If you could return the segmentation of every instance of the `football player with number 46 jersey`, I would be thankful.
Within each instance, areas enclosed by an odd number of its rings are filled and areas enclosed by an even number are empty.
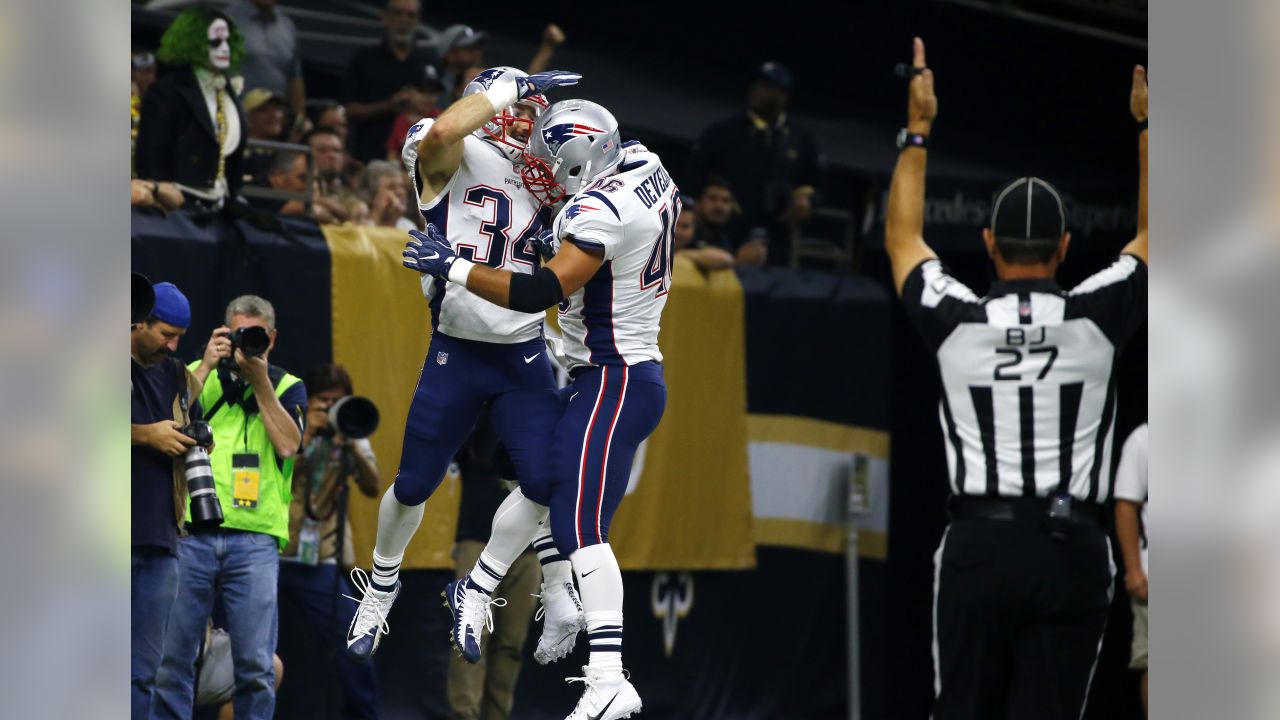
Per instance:
[[[666,392],[657,340],[661,315],[670,284],[673,234],[680,207],[678,190],[657,156],[636,143],[621,144],[615,117],[598,104],[570,99],[551,106],[534,124],[522,173],[526,189],[550,206],[560,208],[552,230],[537,240],[548,263],[530,275],[485,266],[454,251],[443,233],[432,224],[425,233],[414,232],[404,254],[406,266],[448,281],[449,293],[460,288],[503,307],[530,313],[558,305],[572,385],[565,389],[566,402],[550,445],[552,481],[550,524],[556,548],[570,560],[581,593],[591,651],[583,677],[569,679],[584,684],[584,693],[569,720],[618,720],[641,710],[641,698],[622,671],[623,585],[617,561],[608,542],[609,524],[624,494],[637,447],[655,429],[664,411]]]
[[[433,335],[407,418],[399,469],[394,483],[381,502],[371,578],[354,569],[352,578],[363,595],[347,636],[347,653],[359,659],[369,658],[388,629],[386,617],[400,589],[398,575],[403,553],[422,519],[424,503],[441,481],[451,461],[471,431],[484,404],[515,465],[520,486],[505,499],[498,516],[508,518],[506,532],[494,526],[495,554],[483,553],[480,563],[491,575],[458,585],[456,597],[468,599],[467,609],[486,617],[498,579],[531,540],[551,503],[551,486],[545,451],[561,411],[559,395],[542,336],[542,314],[496,307],[460,286],[447,287],[444,279],[423,275],[423,289],[431,308]],[[519,167],[533,122],[548,106],[542,93],[551,88],[576,84],[579,74],[555,70],[530,76],[513,68],[499,67],[482,71],[468,84],[461,99],[433,121],[426,118],[411,127],[402,155],[424,217],[437,230],[448,252],[471,263],[527,276],[536,263],[528,242],[543,230],[548,216],[524,189]],[[584,622],[566,559],[544,558],[544,636],[540,644],[568,652]],[[475,663],[480,655],[479,621],[474,635],[453,638],[466,660]],[[538,655],[544,662],[557,654],[549,651]]]

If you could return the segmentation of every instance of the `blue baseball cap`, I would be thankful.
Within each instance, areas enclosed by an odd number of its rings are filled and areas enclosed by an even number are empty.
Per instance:
[[[791,91],[793,86],[793,80],[791,72],[785,65],[777,62],[770,61],[763,64],[759,69],[755,79],[758,81],[767,82],[777,86],[786,91]]]
[[[185,329],[190,326],[191,314],[189,301],[183,293],[171,282],[161,282],[153,285],[155,296],[155,302],[150,316],[156,319],[174,326]]]

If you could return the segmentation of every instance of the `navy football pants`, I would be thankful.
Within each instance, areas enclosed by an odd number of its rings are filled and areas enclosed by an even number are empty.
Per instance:
[[[568,557],[578,548],[607,542],[610,522],[626,491],[636,450],[657,426],[665,407],[666,391],[661,364],[650,361],[631,366],[584,367],[574,371],[572,384],[562,391],[566,399],[564,414],[556,427],[551,444],[551,469],[553,480],[551,503],[551,521],[553,537],[561,554]]]
[[[485,403],[489,404],[491,422],[513,461],[524,496],[540,504],[549,506],[551,499],[550,469],[546,451],[561,415],[561,400],[542,338],[509,345],[457,339],[438,332],[434,333],[407,418],[400,464],[394,486],[395,497],[406,506],[424,503],[440,484],[452,460],[470,434]]]

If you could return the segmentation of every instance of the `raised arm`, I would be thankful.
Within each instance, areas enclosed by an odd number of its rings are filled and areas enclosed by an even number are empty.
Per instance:
[[[900,153],[892,179],[885,226],[885,248],[891,262],[895,289],[901,295],[907,276],[920,262],[937,256],[923,240],[923,226],[927,148],[908,144]],[[913,134],[928,136],[937,113],[937,101],[934,91],[934,75],[925,64],[925,48],[921,38],[913,38],[913,76],[910,82],[907,131]]]
[[[1148,252],[1148,132],[1146,126],[1148,115],[1148,85],[1145,67],[1139,65],[1134,67],[1130,100],[1130,109],[1134,119],[1140,124],[1139,139],[1139,186],[1137,232],[1135,238],[1125,246],[1122,252],[1132,254],[1141,258],[1145,263],[1149,263]]]
[[[447,240],[434,225],[428,224],[425,232],[409,231],[412,237],[403,254],[406,267],[463,285],[470,291],[492,303],[522,312],[540,312],[555,305],[585,285],[604,264],[604,249],[584,249],[571,242],[565,242],[551,260],[532,274],[514,273],[478,264],[456,257]]]
[[[488,79],[489,87],[485,91],[466,96],[453,104],[436,119],[418,145],[417,169],[424,186],[423,198],[436,196],[456,172],[460,164],[466,137],[486,124],[492,118],[521,99],[544,92],[549,88],[576,84],[581,77],[577,73],[553,71],[522,77],[494,68],[485,71],[479,77]]]
[[[453,104],[437,118],[418,145],[417,171],[423,182],[423,198],[435,197],[445,186],[457,171],[460,165],[466,137],[487,123],[496,114],[491,101],[483,94],[475,94],[463,98]]]

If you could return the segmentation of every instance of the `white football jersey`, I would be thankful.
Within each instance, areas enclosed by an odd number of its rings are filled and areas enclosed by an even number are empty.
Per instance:
[[[603,249],[605,263],[591,280],[559,305],[559,317],[569,369],[589,365],[632,365],[651,360],[662,361],[658,338],[661,314],[670,288],[674,230],[680,209],[679,192],[657,155],[634,143],[627,143],[625,157],[616,174],[599,179],[569,200],[556,218],[554,228],[556,237],[584,248]]]
[[[422,187],[416,172],[417,146],[435,120],[425,118],[411,127],[401,156],[418,196],[418,206],[426,221],[440,228],[459,257],[513,273],[532,273],[535,257],[526,243],[546,226],[550,211],[540,212],[540,203],[525,191],[518,169],[493,145],[470,134],[465,138],[463,155],[457,172],[434,198],[422,198]],[[528,341],[541,335],[543,313],[522,313],[495,305],[469,292],[465,287],[423,275],[422,282],[424,295],[429,300],[434,330],[456,338],[506,344]]]

